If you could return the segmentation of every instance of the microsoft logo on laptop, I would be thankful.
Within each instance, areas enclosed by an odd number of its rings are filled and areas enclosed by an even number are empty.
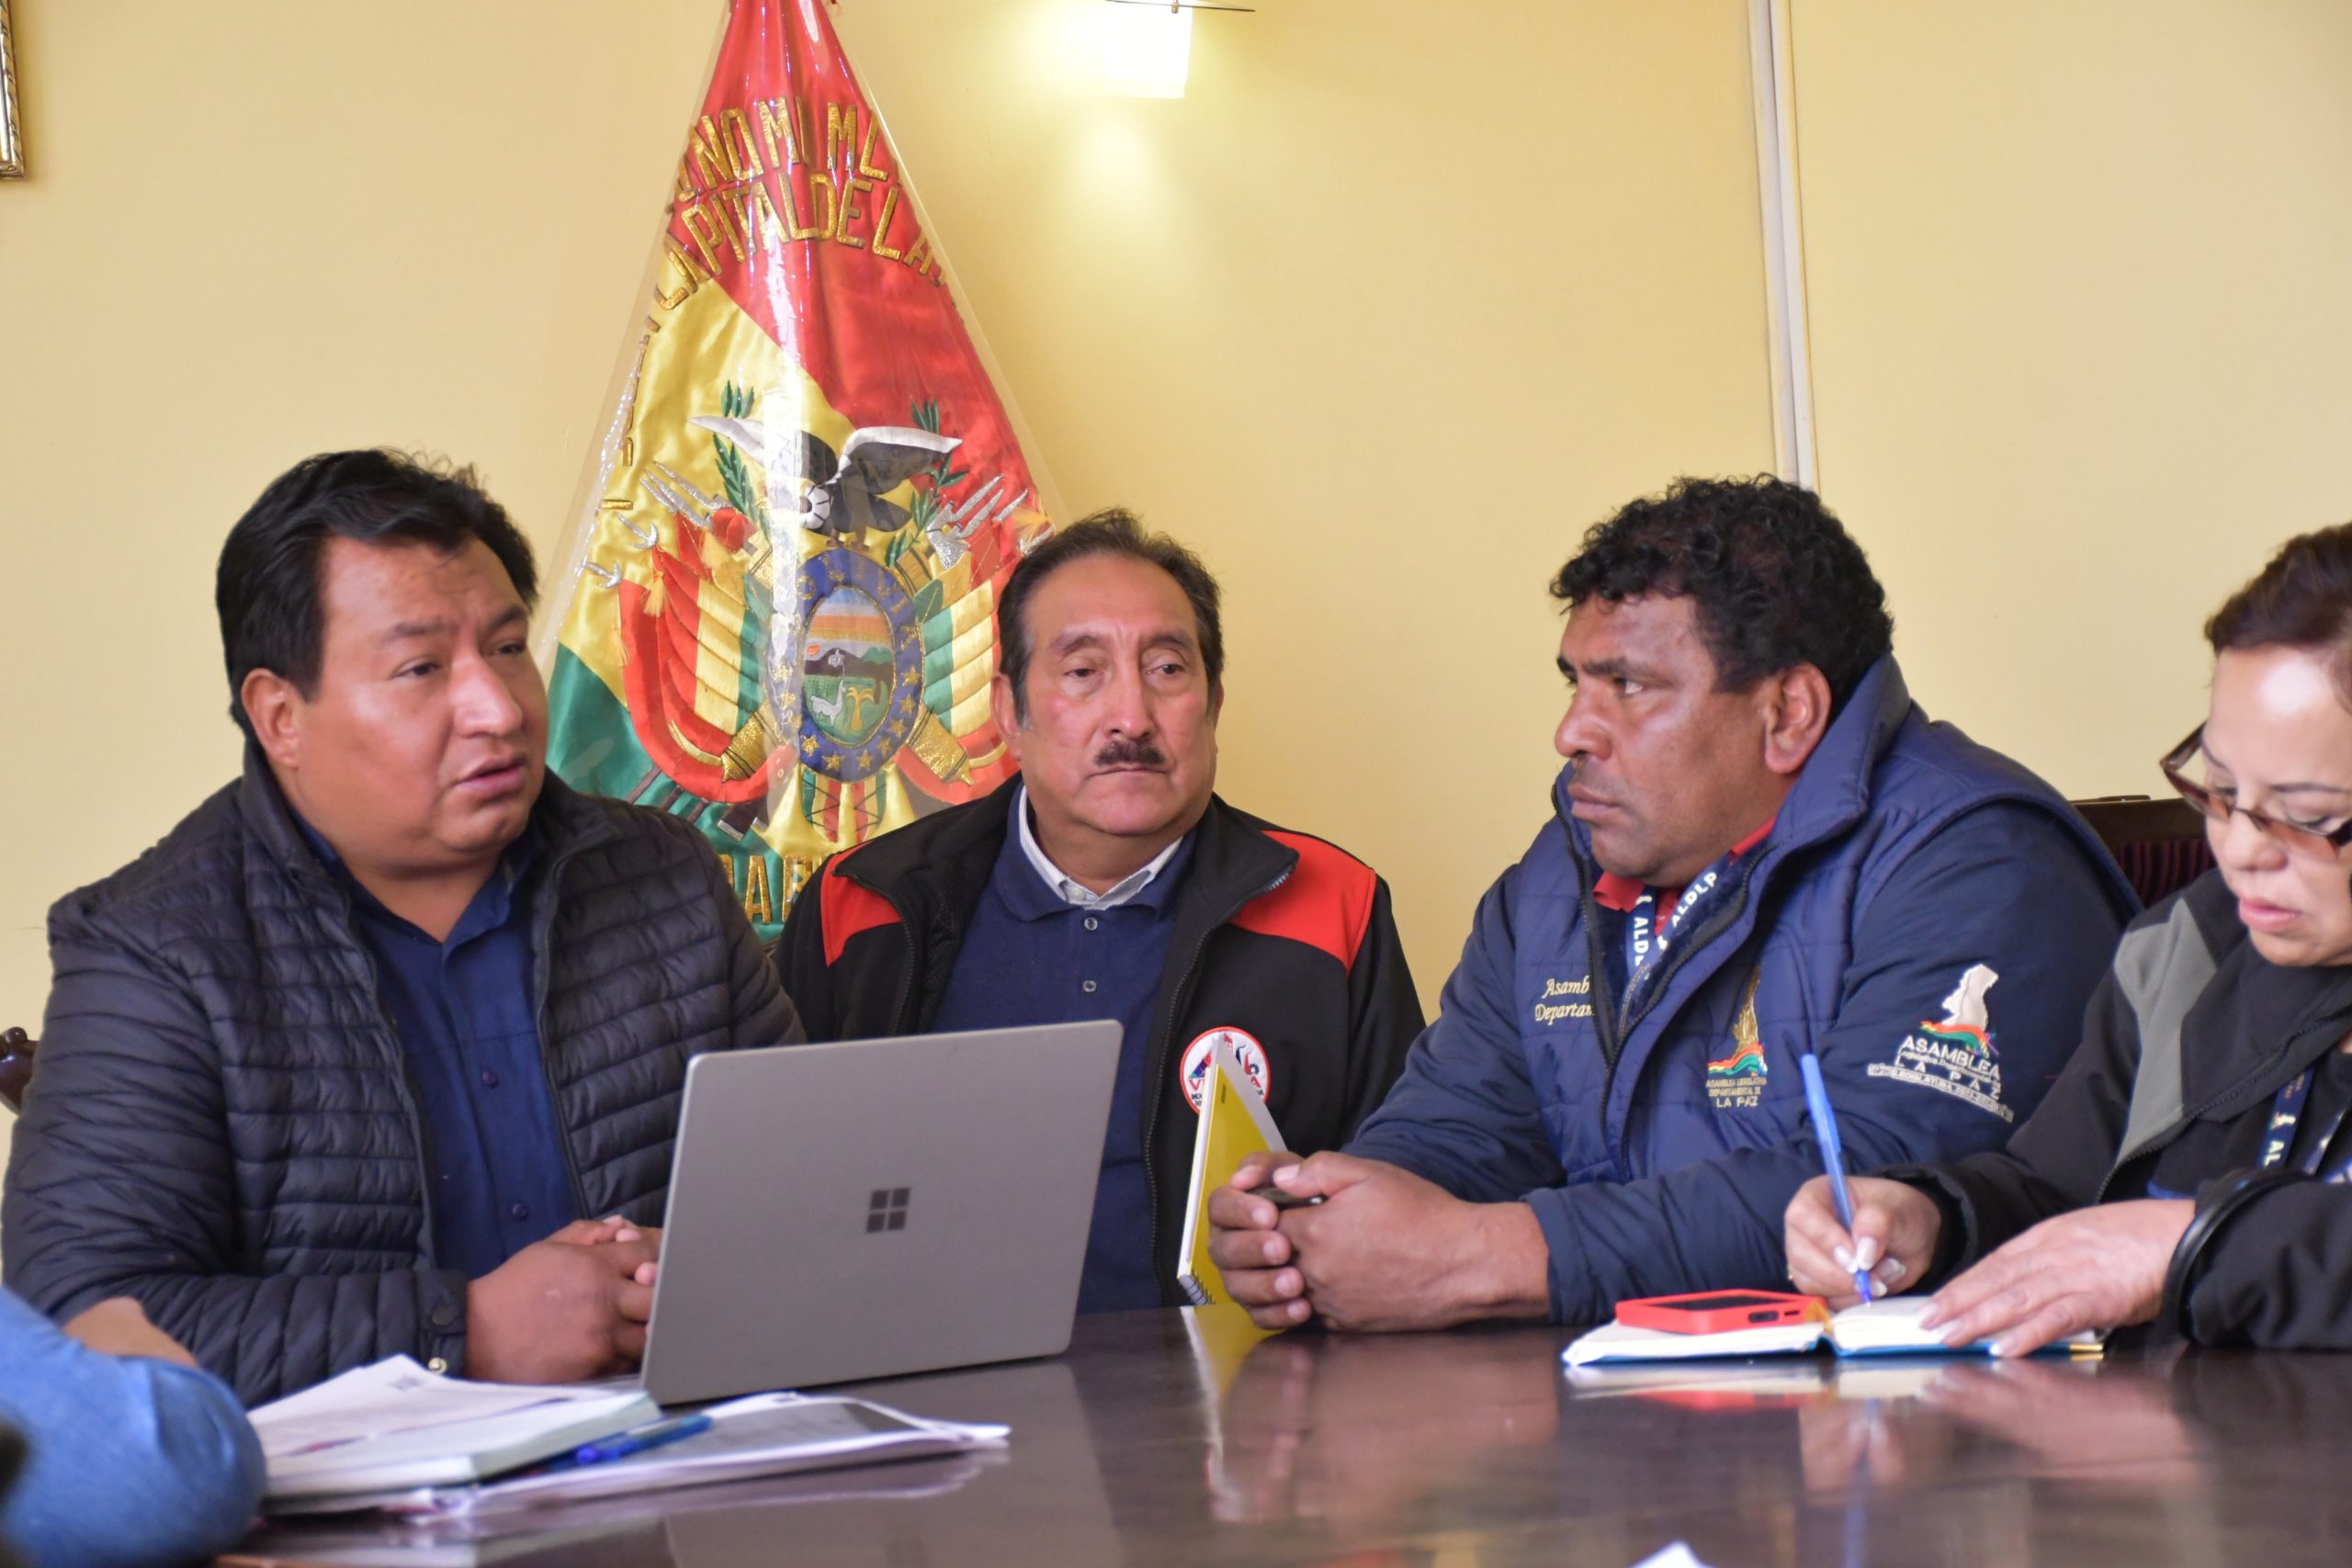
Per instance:
[[[910,1196],[910,1188],[876,1189],[871,1193],[865,1225],[867,1234],[901,1231],[906,1227]]]

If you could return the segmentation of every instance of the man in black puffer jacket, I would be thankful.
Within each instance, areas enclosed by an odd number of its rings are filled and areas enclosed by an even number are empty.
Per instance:
[[[218,598],[237,718],[248,737],[245,772],[122,872],[59,901],[49,917],[54,976],[37,1072],[16,1134],[0,1221],[8,1284],[53,1316],[123,1294],[252,1403],[396,1353],[480,1380],[566,1381],[627,1369],[640,1354],[684,1070],[696,1053],[798,1041],[802,1030],[715,859],[684,822],[575,792],[544,774],[547,696],[523,637],[536,580],[526,543],[472,479],[378,451],[311,457],[272,484],[232,532],[222,552]]]

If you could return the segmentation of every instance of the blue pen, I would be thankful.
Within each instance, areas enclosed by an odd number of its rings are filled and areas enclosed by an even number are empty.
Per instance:
[[[713,1423],[708,1414],[696,1414],[657,1422],[577,1448],[571,1454],[550,1462],[545,1469],[556,1470],[592,1465],[615,1461],[689,1438],[707,1430]]]
[[[1837,1124],[1816,1056],[1808,1050],[1798,1058],[1807,1101],[1839,1220],[1851,1236],[1854,1220]],[[1857,1268],[1853,1274],[1860,1301],[1869,1303],[1873,1297],[1868,1270]]]

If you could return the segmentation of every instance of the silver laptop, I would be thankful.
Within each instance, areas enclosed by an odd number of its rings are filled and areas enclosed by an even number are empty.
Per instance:
[[[1054,1354],[1069,1345],[1123,1031],[1116,1021],[1102,1021],[705,1055],[689,1065],[642,1383],[662,1404]]]

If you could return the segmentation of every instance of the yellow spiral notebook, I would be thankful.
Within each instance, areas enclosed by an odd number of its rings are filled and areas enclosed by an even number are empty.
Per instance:
[[[1196,1134],[1187,1205],[1181,1244],[1179,1282],[1193,1306],[1206,1306],[1230,1301],[1208,1249],[1211,1229],[1204,1211],[1211,1192],[1228,1182],[1247,1156],[1259,1152],[1284,1152],[1286,1147],[1264,1101],[1243,1070],[1231,1044],[1220,1040],[1212,1050]]]

